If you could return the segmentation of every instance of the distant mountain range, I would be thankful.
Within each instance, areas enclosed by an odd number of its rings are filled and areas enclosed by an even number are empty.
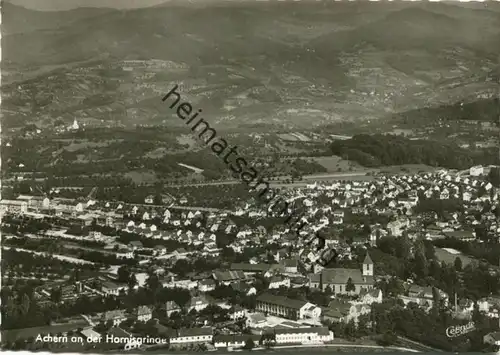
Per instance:
[[[473,9],[443,3],[301,2],[272,3],[250,2],[227,5],[181,5],[177,2],[149,8],[130,10],[83,8],[62,12],[37,12],[7,3],[3,4],[4,19],[2,40],[4,80],[12,85],[6,87],[8,116],[14,119],[18,107],[28,107],[40,117],[75,109],[75,115],[85,110],[94,114],[92,104],[80,97],[81,104],[68,104],[58,99],[64,83],[55,84],[48,79],[55,69],[60,80],[73,72],[84,61],[99,60],[99,67],[118,66],[125,60],[165,60],[190,69],[182,73],[165,71],[164,81],[155,82],[160,92],[167,86],[169,79],[199,81],[196,92],[189,92],[208,106],[207,114],[234,114],[236,122],[254,119],[260,116],[264,122],[282,122],[299,125],[306,119],[308,110],[314,109],[307,120],[310,126],[311,115],[315,115],[317,124],[339,119],[375,118],[422,107],[443,105],[495,96],[498,91],[500,47],[500,11]],[[121,84],[104,85],[98,77],[82,78],[93,91],[83,95],[111,95],[121,110],[138,106],[123,99],[134,92],[127,84],[138,85],[133,75],[114,77],[111,72],[107,79]],[[31,105],[43,86],[50,101],[34,111]],[[157,105],[141,105],[145,119],[160,116]],[[293,121],[288,114],[291,109],[303,110]],[[159,95],[146,90],[143,100],[153,99]],[[251,109],[240,108],[242,99],[251,102]],[[28,89],[20,96],[17,90],[24,83]]]

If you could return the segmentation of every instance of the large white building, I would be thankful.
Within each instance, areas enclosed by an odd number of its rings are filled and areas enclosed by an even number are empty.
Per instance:
[[[266,335],[270,336],[275,339],[276,345],[291,344],[317,344],[330,342],[334,340],[334,333],[325,327],[308,327],[306,328],[274,329],[264,333],[263,336]],[[255,345],[257,345],[261,339],[261,335],[251,334],[253,335],[243,334],[223,334],[214,336],[214,345],[216,348],[233,347],[243,347],[248,339],[252,339]]]
[[[269,294],[262,294],[257,298],[256,309],[258,312],[262,312],[291,319],[298,319],[311,318],[316,319],[320,317],[321,313],[321,308],[311,303],[305,301],[290,299],[286,297],[276,296]]]
[[[203,328],[188,328],[180,329],[176,337],[170,337],[170,344],[178,344],[201,343],[211,343],[213,338],[213,328],[209,327]]]
[[[28,204],[26,201],[20,200],[1,200],[0,203],[0,210],[1,212],[22,213],[26,213],[28,209]]]
[[[332,331],[325,327],[312,327],[310,328],[300,328],[280,329],[276,329],[274,332],[277,345],[283,344],[298,343],[304,344],[323,343],[333,341],[334,335]]]
[[[484,168],[481,166],[474,166],[469,169],[470,176],[479,176],[484,174]]]
[[[16,200],[20,201],[24,201],[28,204],[28,208],[37,209],[43,208],[44,209],[48,209],[50,206],[50,199],[46,197],[40,196],[23,195],[19,195]]]

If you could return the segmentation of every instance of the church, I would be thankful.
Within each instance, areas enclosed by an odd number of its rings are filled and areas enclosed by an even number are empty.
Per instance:
[[[322,288],[324,291],[328,286],[336,294],[359,294],[363,289],[370,290],[374,288],[374,265],[368,253],[367,253],[362,265],[362,270],[357,269],[335,268],[327,268],[318,273],[309,275],[309,287],[314,288]],[[354,286],[354,290],[346,290],[349,278]]]
[[[70,130],[74,130],[72,131],[79,130],[80,127],[78,123],[76,118],[74,118],[74,121],[72,125],[67,128]]]

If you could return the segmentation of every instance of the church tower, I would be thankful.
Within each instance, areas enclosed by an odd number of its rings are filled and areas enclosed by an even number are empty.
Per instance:
[[[79,125],[76,118],[75,117],[73,124],[71,128],[74,130],[78,130],[79,129]]]
[[[363,276],[373,276],[374,274],[373,268],[374,266],[373,262],[369,255],[368,251],[363,262]]]

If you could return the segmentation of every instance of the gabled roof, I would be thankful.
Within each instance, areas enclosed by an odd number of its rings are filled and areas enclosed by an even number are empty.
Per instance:
[[[167,301],[166,304],[166,309],[167,311],[174,310],[179,310],[180,308],[175,301]]]
[[[367,252],[366,256],[363,262],[363,264],[373,264],[373,262],[368,252]]]
[[[236,271],[257,272],[264,272],[270,269],[272,265],[268,264],[260,264],[240,263],[233,263],[230,265],[230,269]]]
[[[218,281],[226,281],[241,280],[246,279],[246,278],[245,274],[241,271],[215,271],[213,275],[214,279]]]
[[[137,308],[137,315],[148,315],[152,313],[151,309],[149,307],[142,305]]]
[[[500,341],[500,331],[496,331],[498,332],[494,332],[487,334],[489,336],[496,341]]]
[[[104,313],[103,318],[106,320],[112,320],[118,318],[126,318],[125,311],[126,310],[115,310],[111,311],[108,311]]]

